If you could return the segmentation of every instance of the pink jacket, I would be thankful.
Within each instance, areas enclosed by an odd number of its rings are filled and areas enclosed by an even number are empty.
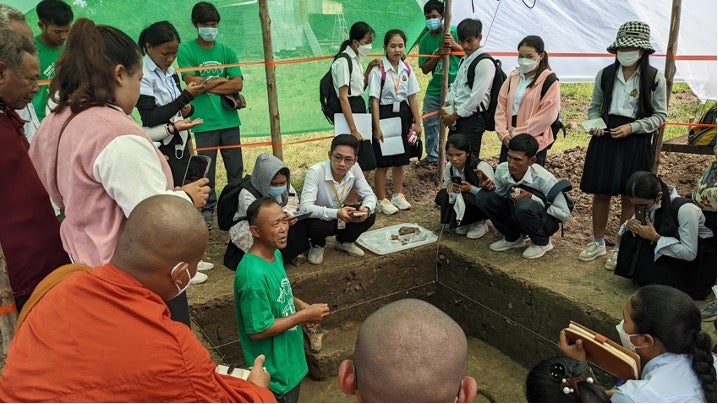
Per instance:
[[[553,72],[547,69],[541,73],[533,86],[527,88],[523,98],[520,103],[517,115],[517,124],[512,133],[516,135],[523,133],[529,133],[537,139],[540,151],[546,148],[553,140],[550,126],[556,119],[559,113],[561,105],[560,96],[560,85],[558,80],[550,87],[541,100],[541,92],[542,86],[545,78]],[[519,81],[519,74],[517,70],[513,70],[501,87],[498,98],[497,108],[495,114],[495,123],[497,136],[500,141],[509,136],[509,128],[511,124],[511,113],[514,101],[515,91]]]
[[[65,108],[62,112],[49,114],[42,123],[31,145],[30,156],[41,180],[53,201],[64,210],[65,218],[59,227],[64,247],[75,262],[96,266],[108,262],[114,251],[117,240],[131,209],[144,198],[157,194],[173,192],[172,175],[166,160],[137,123],[122,111],[108,106],[99,106],[90,108],[76,115],[67,125],[62,135],[58,153],[58,141],[61,128],[70,115],[70,108]],[[114,160],[106,159],[108,150],[113,154],[128,143],[141,145]],[[110,161],[99,168],[98,161]]]

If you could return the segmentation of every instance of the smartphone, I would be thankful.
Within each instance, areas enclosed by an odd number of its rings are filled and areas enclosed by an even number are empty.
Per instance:
[[[182,184],[185,185],[192,182],[196,181],[207,176],[208,170],[211,162],[211,158],[206,156],[200,155],[191,155],[189,160]]]
[[[451,182],[455,184],[460,185],[462,184],[462,178],[459,176],[451,176]]]
[[[296,219],[299,220],[300,220],[304,219],[310,216],[311,213],[309,212],[301,212],[303,213],[298,213],[292,216]]]
[[[634,206],[635,218],[638,220],[644,225],[646,224],[646,205],[636,205]]]
[[[355,211],[351,213],[352,218],[353,217],[360,217],[367,216],[368,214],[368,212],[364,211]]]

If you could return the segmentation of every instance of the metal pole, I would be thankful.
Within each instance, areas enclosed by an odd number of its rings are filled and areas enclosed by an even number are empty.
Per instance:
[[[666,58],[664,75],[666,80],[666,105],[668,108],[672,91],[673,81],[676,70],[674,58],[677,52],[678,41],[678,37],[680,26],[681,0],[673,0],[668,43],[666,53]],[[660,155],[663,141],[664,127],[660,127],[656,134],[652,146],[652,157],[651,172],[657,173],[660,162]]]
[[[270,125],[273,155],[283,161],[282,140],[280,126],[280,118],[278,104],[275,68],[271,35],[271,20],[268,8],[268,0],[258,0],[260,21],[262,30],[266,78]]]
[[[447,127],[441,122],[439,133],[438,157],[437,166],[437,183],[441,184],[443,178],[446,158],[445,153],[445,148],[447,136]],[[448,90],[450,59],[451,55],[444,55],[443,64],[443,78],[441,94],[441,105],[443,108]],[[444,0],[444,35],[451,33],[451,21],[452,13],[451,8],[452,4],[452,0]]]

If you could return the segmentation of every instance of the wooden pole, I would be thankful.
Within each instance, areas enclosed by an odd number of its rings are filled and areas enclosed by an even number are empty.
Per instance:
[[[14,334],[15,324],[17,320],[17,311],[15,308],[15,302],[8,275],[7,263],[0,244],[0,333],[2,340],[2,354],[6,356]]]
[[[442,123],[440,123],[438,152],[437,171],[437,183],[442,184],[446,159],[445,148],[447,137],[447,127]],[[449,84],[450,59],[451,55],[444,55],[443,64],[443,78],[441,94],[441,106],[443,106],[445,102]],[[444,35],[451,33],[451,21],[452,13],[451,8],[452,4],[452,0],[444,0]]]
[[[273,155],[283,161],[282,140],[280,126],[280,117],[278,105],[277,90],[273,49],[271,35],[271,20],[268,8],[268,0],[258,0],[260,18],[263,40],[263,44],[265,64],[265,70],[267,85],[267,91],[269,111],[271,137],[273,146],[272,147]]]
[[[680,26],[681,0],[673,0],[668,43],[666,53],[666,58],[664,75],[666,80],[666,107],[668,108],[672,91],[673,81],[676,71],[674,58],[677,52],[678,42],[678,37]],[[651,170],[654,174],[657,173],[660,162],[660,155],[662,148],[664,127],[661,127],[657,132],[652,145],[652,157]]]

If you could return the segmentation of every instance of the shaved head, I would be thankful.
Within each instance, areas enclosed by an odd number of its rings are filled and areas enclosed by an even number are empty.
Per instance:
[[[169,195],[155,195],[144,200],[136,206],[129,216],[118,241],[111,263],[121,269],[129,273],[150,289],[163,296],[173,293],[174,287],[172,283],[168,283],[170,270],[179,262],[187,263],[195,272],[197,262],[201,259],[208,243],[208,230],[198,210],[189,202],[177,196]]]
[[[468,348],[465,334],[459,325],[445,313],[427,302],[415,299],[403,299],[386,305],[372,314],[362,323],[356,343],[353,362],[356,370],[356,388],[358,394],[364,402],[454,402],[467,369]]]

